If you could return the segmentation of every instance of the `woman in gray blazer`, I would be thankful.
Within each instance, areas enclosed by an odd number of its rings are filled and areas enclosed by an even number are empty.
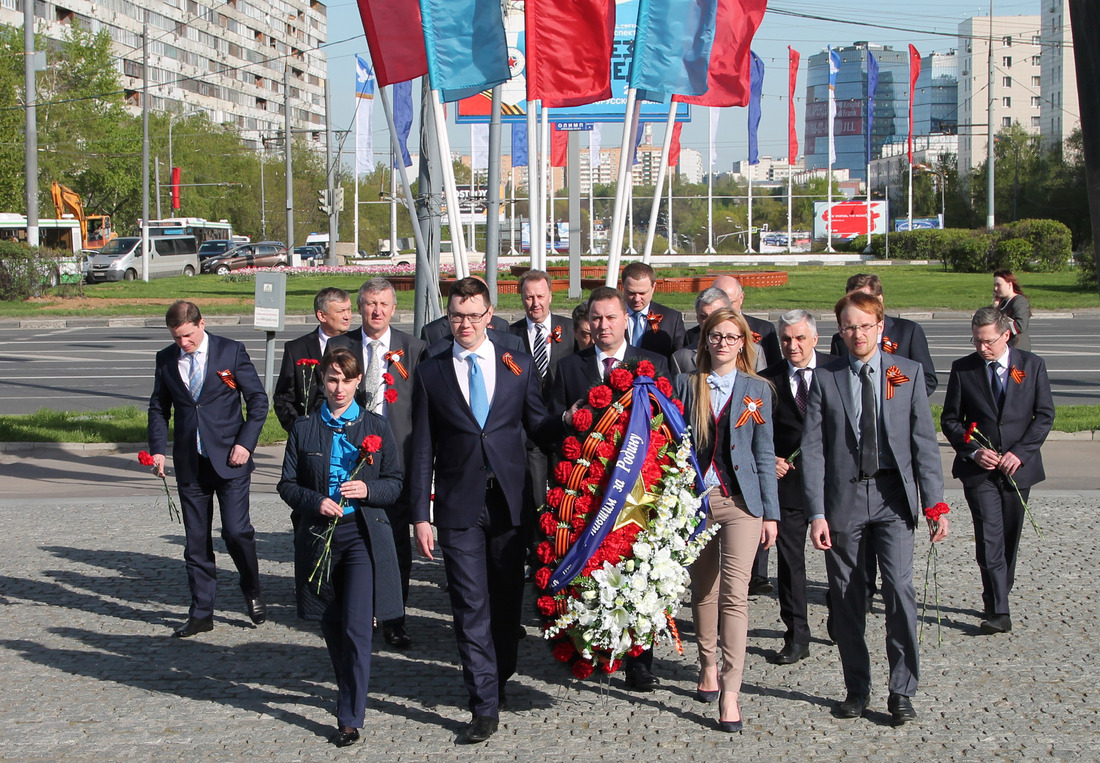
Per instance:
[[[738,702],[744,667],[748,618],[748,586],[752,564],[760,544],[769,549],[775,542],[780,514],[775,473],[772,415],[772,389],[755,372],[755,350],[747,324],[739,312],[725,307],[711,314],[703,324],[697,356],[698,371],[676,377],[676,393],[683,402],[709,498],[709,520],[721,525],[717,535],[710,541],[691,568],[693,616],[701,665],[696,697],[705,702],[719,701],[719,729],[734,733],[742,730],[742,718]],[[722,670],[719,676],[717,656],[719,629],[721,633]]]
[[[337,678],[337,729],[329,740],[340,748],[357,742],[363,725],[370,673],[373,619],[392,620],[403,613],[400,577],[392,531],[384,508],[397,500],[403,484],[396,443],[387,422],[379,415],[362,410],[353,399],[363,375],[357,354],[342,346],[326,351],[320,366],[326,402],[312,414],[299,418],[291,428],[278,489],[280,496],[300,517],[295,530],[295,579],[299,618],[319,621]]]

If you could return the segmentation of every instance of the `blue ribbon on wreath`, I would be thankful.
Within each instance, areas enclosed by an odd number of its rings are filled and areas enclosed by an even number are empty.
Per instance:
[[[576,542],[565,555],[550,578],[547,589],[552,594],[558,593],[578,576],[614,526],[627,498],[637,482],[650,444],[651,397],[657,404],[677,442],[681,442],[686,431],[686,425],[682,416],[671,400],[657,388],[652,377],[638,376],[633,382],[630,416],[603,501],[596,515],[586,527]],[[696,472],[696,487],[704,502],[698,511],[701,521],[691,535],[692,539],[705,528],[708,505],[703,479],[693,450],[689,459]]]

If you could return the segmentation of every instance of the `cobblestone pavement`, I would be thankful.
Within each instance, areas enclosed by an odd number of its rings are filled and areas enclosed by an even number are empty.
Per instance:
[[[455,746],[456,736],[468,719],[439,563],[416,562],[409,625],[416,644],[405,654],[377,645],[364,743],[339,751],[324,742],[333,722],[335,690],[325,648],[316,630],[294,619],[288,510],[274,495],[256,494],[253,510],[271,619],[257,629],[247,621],[231,568],[223,574],[215,631],[181,642],[168,634],[186,615],[187,591],[181,553],[182,529],[169,521],[163,497],[53,501],[41,499],[0,501],[0,602],[3,606],[0,666],[4,678],[0,719],[0,760],[229,760],[253,757],[287,762],[366,757],[382,760],[720,760],[751,756],[758,760],[1095,760],[1100,758],[1100,651],[1095,520],[1100,491],[1033,492],[1032,505],[1046,538],[1025,531],[1014,599],[1014,632],[1001,637],[978,636],[980,590],[970,518],[958,491],[952,491],[952,536],[938,555],[943,646],[931,610],[925,625],[917,722],[897,729],[888,725],[882,605],[877,599],[868,629],[877,687],[867,719],[836,721],[827,710],[844,693],[835,649],[824,641],[823,564],[812,551],[811,623],[816,635],[810,659],[791,667],[772,666],[764,658],[782,642],[775,598],[754,598],[742,708],[746,721],[745,735],[732,737],[714,730],[716,708],[693,701],[695,670],[689,610],[680,614],[686,655],[659,646],[657,668],[664,685],[651,695],[626,692],[621,680],[576,682],[552,661],[531,617],[499,733],[477,749]],[[917,538],[917,579],[920,594],[927,540]]]

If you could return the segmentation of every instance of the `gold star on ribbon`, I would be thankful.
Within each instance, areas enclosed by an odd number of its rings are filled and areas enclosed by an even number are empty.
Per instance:
[[[624,506],[616,520],[612,531],[616,531],[629,524],[635,524],[642,530],[647,529],[649,517],[649,507],[656,500],[653,494],[646,492],[642,479],[639,477],[631,493],[626,497]]]

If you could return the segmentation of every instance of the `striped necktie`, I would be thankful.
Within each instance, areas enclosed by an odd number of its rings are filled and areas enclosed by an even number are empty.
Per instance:
[[[549,361],[547,339],[545,332],[545,328],[543,324],[539,323],[535,325],[535,340],[533,350],[533,355],[541,378],[546,378],[549,368]]]
[[[189,361],[188,386],[189,392],[193,400],[197,402],[203,386],[203,377],[198,359],[198,350],[187,354]],[[196,424],[196,443],[197,451],[201,456],[206,456],[206,452],[203,444],[201,435]]]

